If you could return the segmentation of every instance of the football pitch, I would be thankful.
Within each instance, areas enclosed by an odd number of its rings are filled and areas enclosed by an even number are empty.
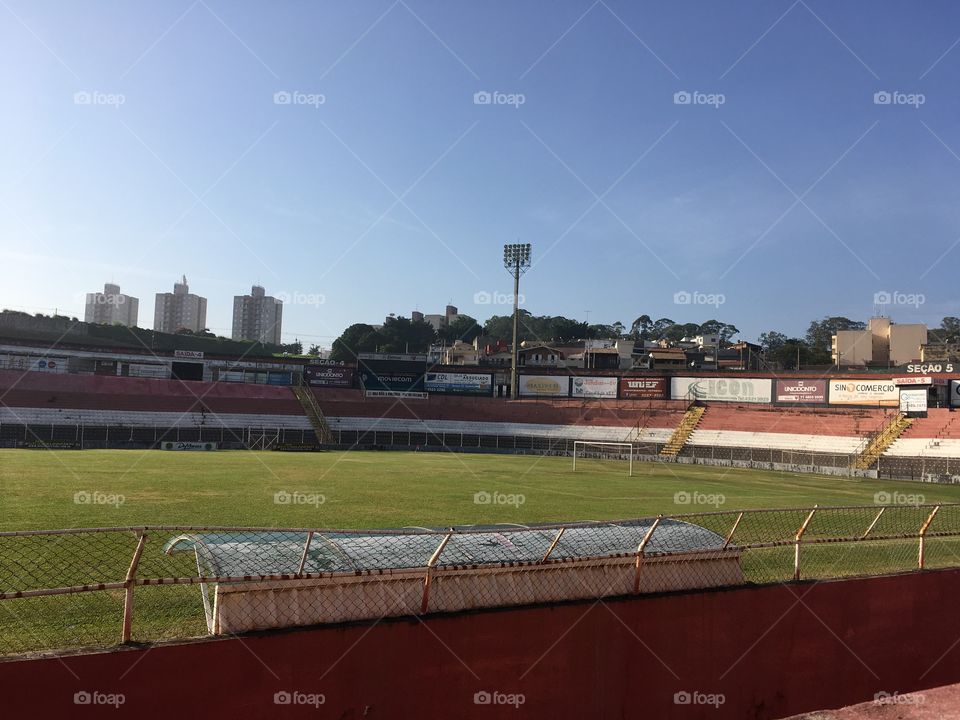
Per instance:
[[[568,457],[418,452],[345,451],[317,453],[232,451],[192,452],[109,450],[70,451],[0,450],[0,530],[157,525],[223,525],[272,527],[359,528],[546,522],[625,519],[653,515],[821,505],[873,505],[879,492],[912,503],[960,502],[960,487],[705,466],[636,462],[629,478],[625,461],[580,459],[575,473]]]

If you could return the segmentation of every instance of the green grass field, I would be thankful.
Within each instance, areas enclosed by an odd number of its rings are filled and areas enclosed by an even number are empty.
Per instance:
[[[377,528],[626,519],[657,514],[726,513],[691,520],[726,536],[740,509],[856,505],[870,506],[862,511],[820,512],[808,530],[807,538],[859,537],[878,512],[876,493],[896,495],[901,503],[960,502],[960,487],[700,466],[636,462],[631,478],[623,461],[580,460],[574,474],[570,458],[439,453],[340,452],[308,453],[0,450],[0,530],[167,525],[339,528]],[[0,591],[63,587],[123,579],[136,542],[133,532],[0,538]],[[124,597],[122,589],[0,601],[0,654],[73,647],[109,646],[117,643]],[[887,538],[912,533],[912,539],[810,545],[803,550],[805,578],[824,578],[903,571],[917,568],[917,532],[930,509],[900,506],[885,513],[873,533]],[[198,636],[206,633],[197,587],[183,586],[138,587],[133,638],[141,641]],[[790,543],[807,511],[746,515],[734,538],[739,546],[769,542]],[[741,562],[745,578],[752,582],[781,582],[793,578],[793,546],[782,545],[745,550]],[[153,534],[141,561],[140,577],[185,577],[197,572],[190,556],[165,557],[160,551],[169,531]],[[960,566],[960,539],[948,537],[928,541],[928,567]],[[944,507],[936,527],[960,533],[960,510]],[[477,503],[477,493],[512,495],[513,504]],[[677,502],[679,492],[708,502]],[[308,502],[276,502],[279,495]]]
[[[656,514],[820,505],[873,504],[876,492],[922,495],[926,502],[960,502],[960,487],[673,464],[635,462],[634,477],[627,477],[625,462],[583,460],[574,474],[569,458],[533,456],[367,452],[290,453],[235,451],[207,453],[148,451],[56,451],[0,450],[0,530],[125,526],[150,524],[357,528],[415,526],[441,527],[453,524],[621,519]],[[522,505],[475,504],[476,492],[524,495]],[[723,495],[723,504],[676,504],[675,493]],[[276,503],[275,493],[314,495],[313,504]],[[102,493],[95,498],[106,502],[75,502],[76,493]]]

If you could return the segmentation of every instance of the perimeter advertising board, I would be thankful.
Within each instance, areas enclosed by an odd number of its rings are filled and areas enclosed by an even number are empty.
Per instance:
[[[770,403],[772,399],[772,380],[757,378],[703,378],[673,377],[671,381],[671,398],[678,399],[746,403]]]
[[[306,365],[303,369],[303,375],[308,384],[312,386],[339,387],[353,387],[354,372],[353,368],[322,365]]]
[[[899,403],[901,412],[910,413],[926,413],[928,409],[928,391],[925,389],[902,389],[900,393]]]
[[[825,404],[827,400],[827,380],[800,379],[789,379],[785,380],[776,380],[775,402],[782,403]]]
[[[620,397],[624,399],[665,399],[667,394],[667,385],[666,378],[660,377],[650,378],[626,377],[620,379]]]
[[[426,370],[426,355],[394,355],[370,353],[358,355],[358,372],[363,389],[377,393],[407,392],[424,393],[424,377]]]
[[[891,379],[879,380],[855,379],[839,379],[829,381],[829,404],[834,405],[853,405],[895,407],[899,405],[899,388]]]
[[[960,407],[960,381],[956,380],[950,380],[950,404],[954,407]]]
[[[569,397],[570,376],[562,376],[520,375],[519,380],[519,395],[524,396],[547,397]]]
[[[488,396],[493,395],[492,374],[437,372],[427,372],[425,380],[425,388],[428,393],[455,394],[467,395]]]
[[[617,378],[613,377],[573,377],[571,383],[573,397],[598,398],[603,398],[616,399],[618,383]]]

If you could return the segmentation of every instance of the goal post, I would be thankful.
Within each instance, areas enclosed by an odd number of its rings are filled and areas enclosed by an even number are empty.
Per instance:
[[[622,459],[625,454],[628,458],[628,475],[633,476],[634,451],[634,443],[624,442],[579,441],[574,441],[573,450],[573,471],[576,471],[578,454],[582,458],[592,454],[600,458],[614,456],[618,459]]]

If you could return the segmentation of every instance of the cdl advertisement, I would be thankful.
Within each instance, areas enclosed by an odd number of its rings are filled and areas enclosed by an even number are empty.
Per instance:
[[[829,404],[834,405],[857,405],[891,407],[899,407],[899,387],[891,380],[840,379],[829,381]]]
[[[339,387],[353,387],[354,372],[353,368],[322,365],[306,365],[303,369],[303,375],[309,385],[314,386]]]
[[[772,379],[742,378],[695,378],[673,377],[671,381],[671,398],[676,399],[748,403],[770,403],[772,399]]]
[[[570,376],[562,376],[520,375],[519,380],[519,395],[523,396],[544,397],[569,397]]]
[[[775,402],[782,403],[826,404],[827,400],[827,381],[810,379],[791,379],[787,380],[776,380]]]
[[[426,392],[439,393],[489,396],[493,393],[492,374],[433,372],[427,372],[425,382]]]
[[[598,398],[604,398],[617,399],[617,394],[618,380],[614,377],[573,377],[571,383],[573,397]]]
[[[624,399],[665,399],[667,392],[667,385],[666,378],[661,377],[651,378],[645,378],[629,377],[631,378],[620,378],[620,397]]]

